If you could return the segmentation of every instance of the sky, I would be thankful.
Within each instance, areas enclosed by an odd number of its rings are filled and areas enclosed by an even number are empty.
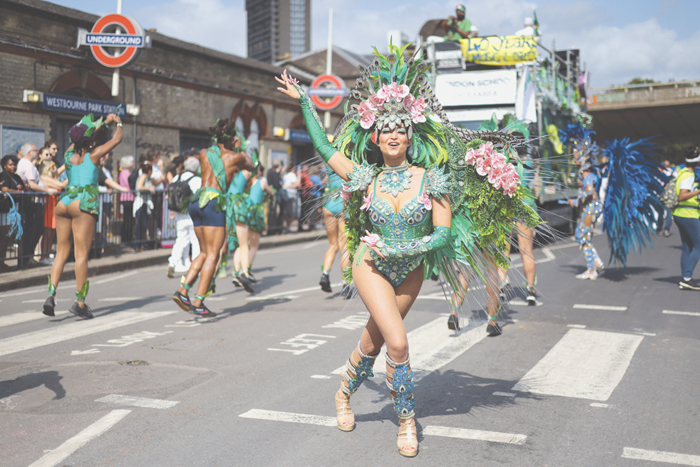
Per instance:
[[[636,77],[649,78],[662,82],[700,79],[700,26],[700,0],[461,0],[467,6],[467,17],[478,27],[480,35],[508,35],[522,28],[524,18],[536,12],[542,36],[540,43],[549,49],[555,40],[557,50],[578,48],[591,74],[590,84],[593,88],[623,84]],[[329,8],[334,10],[333,44],[358,53],[371,53],[373,46],[385,51],[387,30],[402,30],[413,42],[425,21],[453,15],[458,1],[406,0],[312,0],[312,50],[326,48]],[[242,56],[246,55],[246,23],[245,0],[123,0],[123,13],[137,19],[145,29],[156,28],[159,33],[185,41]],[[52,3],[99,15],[116,12],[117,0],[56,0]]]

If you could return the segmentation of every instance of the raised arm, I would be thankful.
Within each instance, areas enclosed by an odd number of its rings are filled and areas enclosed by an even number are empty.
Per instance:
[[[114,114],[109,114],[105,121],[105,125],[110,123],[113,121],[117,122],[117,126],[111,140],[104,144],[95,148],[90,155],[92,162],[97,165],[101,157],[111,151],[121,142],[123,137],[120,118]]]
[[[306,126],[315,148],[319,153],[323,159],[331,168],[335,172],[345,181],[349,180],[347,173],[354,171],[355,164],[335,149],[329,142],[325,131],[316,112],[313,104],[310,99],[291,79],[287,74],[285,69],[281,78],[275,77],[278,82],[284,86],[278,88],[279,91],[293,99],[297,99],[300,103]]]

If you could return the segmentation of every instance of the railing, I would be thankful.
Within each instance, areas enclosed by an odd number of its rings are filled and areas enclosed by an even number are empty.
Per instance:
[[[677,100],[700,99],[700,80],[686,81],[666,83],[655,83],[597,88],[589,89],[588,105],[605,104],[622,104],[620,103],[640,104],[646,102],[665,102]]]
[[[171,246],[176,236],[175,220],[171,218],[164,192],[133,192],[99,193],[99,213],[96,217],[96,226],[90,256],[94,258],[142,249],[154,249]],[[58,195],[51,196],[41,193],[30,193],[12,194],[17,210],[22,219],[23,234],[19,240],[7,237],[10,230],[9,213],[11,202],[0,193],[0,272],[15,269],[21,269],[35,265],[37,261],[43,264],[50,264],[56,249],[56,221],[54,213]]]

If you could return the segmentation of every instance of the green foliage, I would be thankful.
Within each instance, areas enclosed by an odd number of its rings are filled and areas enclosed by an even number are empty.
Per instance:
[[[364,201],[364,190],[359,190],[351,193],[350,199],[345,204],[345,212],[347,213],[345,225],[345,232],[347,240],[347,250],[349,254],[350,264],[353,264],[355,254],[360,244],[360,237],[365,235],[365,231],[371,231],[372,229],[369,217],[366,211],[360,209]],[[346,268],[343,273],[345,278],[347,276],[346,283],[352,282],[352,272],[350,268]]]
[[[657,82],[656,81],[652,79],[646,78],[635,77],[628,82],[627,85],[633,85],[650,84],[654,84]]]

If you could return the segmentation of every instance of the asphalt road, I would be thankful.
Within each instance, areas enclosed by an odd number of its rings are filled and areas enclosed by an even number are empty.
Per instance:
[[[655,250],[631,258],[627,270],[611,267],[595,282],[574,280],[574,275],[584,269],[584,257],[569,239],[536,252],[541,307],[523,307],[522,277],[512,273],[511,303],[503,313],[504,335],[487,339],[483,322],[465,313],[463,330],[457,334],[446,329],[448,307],[436,282],[426,282],[417,303],[406,319],[413,365],[418,379],[415,392],[420,451],[416,459],[403,459],[396,450],[397,421],[383,379],[383,364],[377,364],[376,373],[351,399],[358,426],[348,434],[336,429],[333,396],[341,378],[333,372],[342,366],[356,344],[367,315],[361,302],[321,292],[317,284],[325,241],[261,251],[254,270],[261,282],[252,297],[223,279],[207,302],[221,316],[199,320],[181,311],[169,300],[178,280],[167,279],[163,266],[92,278],[89,299],[96,319],[82,322],[67,313],[75,283],[60,284],[58,317],[50,319],[40,313],[45,287],[0,293],[0,464],[4,466],[321,466],[342,465],[607,466],[700,465],[700,345],[700,293],[678,290],[680,244],[676,229],[670,238],[657,238]],[[608,253],[604,237],[594,238],[603,259]],[[335,284],[341,279],[337,265],[331,277]]]

